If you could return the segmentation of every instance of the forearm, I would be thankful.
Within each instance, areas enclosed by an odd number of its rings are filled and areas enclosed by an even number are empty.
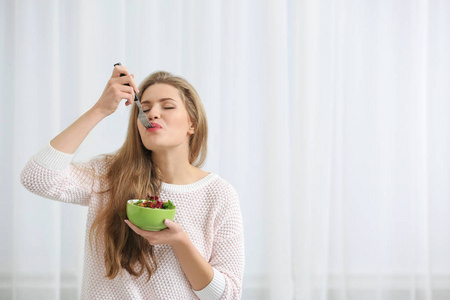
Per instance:
[[[95,106],[85,113],[66,129],[53,139],[50,143],[53,148],[64,153],[73,154],[84,140],[92,129],[106,116],[102,114]]]
[[[210,264],[205,260],[192,243],[188,236],[183,241],[175,245],[172,245],[174,251],[180,264],[180,265],[184,272],[193,289],[197,291],[201,290],[207,286],[212,280],[214,275],[214,271]]]

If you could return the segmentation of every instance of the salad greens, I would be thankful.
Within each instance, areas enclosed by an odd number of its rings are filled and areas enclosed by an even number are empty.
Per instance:
[[[143,200],[139,199],[139,200],[133,203],[133,205],[150,208],[167,209],[175,209],[176,207],[172,202],[171,200],[165,201],[161,201],[157,196],[153,196],[147,195],[147,198]]]

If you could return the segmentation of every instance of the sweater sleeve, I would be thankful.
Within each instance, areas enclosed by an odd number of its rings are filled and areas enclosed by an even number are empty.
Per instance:
[[[71,163],[73,155],[64,153],[57,150],[48,143],[37,154],[30,158],[22,171],[20,176],[22,185],[31,192],[43,197],[63,202],[77,204],[85,206],[89,205],[89,201],[94,188],[94,175],[96,172],[92,161],[87,163],[77,164]]]
[[[209,261],[214,270],[214,277],[210,284],[201,291],[195,292],[199,298],[203,300],[224,299],[241,299],[242,285],[245,262],[244,239],[242,216],[238,197],[236,191],[230,185],[223,202],[225,203],[218,214],[216,231],[210,261]]]

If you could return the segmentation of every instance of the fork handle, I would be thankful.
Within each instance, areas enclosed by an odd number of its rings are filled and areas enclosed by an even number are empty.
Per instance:
[[[137,107],[138,105],[139,113],[139,118],[144,127],[149,128],[153,128],[153,125],[151,124],[143,111],[141,104],[136,92],[135,91],[135,95],[134,102],[135,100]],[[119,62],[115,64],[113,66],[120,65],[122,64]],[[120,77],[124,76],[126,75],[122,73],[121,72]],[[130,86],[128,83],[124,85]],[[143,119],[144,117],[144,121]],[[149,124],[146,124],[147,123]]]

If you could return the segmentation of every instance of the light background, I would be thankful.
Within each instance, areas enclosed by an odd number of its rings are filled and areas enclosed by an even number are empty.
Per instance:
[[[133,73],[138,83],[154,70],[165,70],[184,77],[196,87],[205,106],[210,130],[207,162],[203,169],[218,174],[231,183],[239,193],[244,221],[246,258],[243,299],[396,299],[450,299],[450,164],[450,87],[450,2],[445,0],[377,1],[340,0],[166,1],[2,1],[0,7],[1,109],[1,196],[2,214],[0,221],[0,299],[79,299],[86,214],[86,208],[54,202],[31,194],[20,185],[20,173],[27,160],[52,138],[73,122],[97,101],[111,75],[113,64],[119,61]],[[122,104],[116,113],[103,120],[91,133],[76,153],[75,161],[85,161],[99,154],[114,152],[124,142],[129,110]]]

